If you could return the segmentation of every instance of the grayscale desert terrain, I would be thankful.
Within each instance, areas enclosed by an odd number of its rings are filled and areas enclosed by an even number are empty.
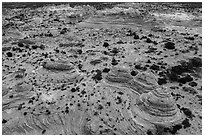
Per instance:
[[[2,11],[2,135],[9,135],[131,135],[202,135],[202,3],[155,3],[151,2],[141,3],[63,3],[4,3]]]

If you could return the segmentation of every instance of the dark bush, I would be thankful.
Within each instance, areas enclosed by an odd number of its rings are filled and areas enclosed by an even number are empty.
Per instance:
[[[167,42],[167,44],[166,42],[164,48],[168,49],[172,50],[170,49],[175,49],[175,43],[171,42]]]

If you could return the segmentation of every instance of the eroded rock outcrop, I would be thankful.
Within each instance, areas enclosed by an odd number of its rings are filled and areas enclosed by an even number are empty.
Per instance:
[[[70,64],[59,62],[49,61],[45,61],[47,62],[43,62],[43,67],[49,70],[65,71],[70,71],[74,69],[74,67]]]
[[[157,85],[156,78],[153,74],[149,74],[145,72],[139,73],[135,76],[136,77],[131,76],[131,72],[127,69],[124,68],[114,67],[107,75],[105,78],[105,80],[107,83],[118,84],[124,87],[130,88],[132,90],[136,93],[138,94],[147,93],[151,90],[153,90]]]
[[[180,112],[173,99],[170,93],[167,88],[163,87],[160,87],[148,93],[144,93],[141,95],[140,96],[138,101],[135,102],[137,102],[135,106],[132,107],[133,111],[140,117],[152,123],[165,126],[170,126],[181,121],[183,117],[182,113]]]

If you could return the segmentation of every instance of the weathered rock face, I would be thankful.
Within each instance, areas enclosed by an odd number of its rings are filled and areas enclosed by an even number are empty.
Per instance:
[[[157,83],[157,79],[153,73],[149,72],[141,72],[139,73],[134,77],[135,81],[142,83],[147,86],[157,86],[158,84]]]
[[[122,68],[118,68],[114,67],[108,74],[105,79],[109,82],[112,83],[117,83],[123,85],[125,85],[127,83],[129,83],[127,82],[133,79],[133,78],[128,71],[128,69]]]
[[[61,134],[71,134],[75,135],[80,134],[91,134],[91,132],[86,128],[87,124],[87,114],[79,111],[72,111],[68,113],[70,114],[64,114],[56,113],[47,115],[45,114],[38,116],[37,116],[30,114],[26,114],[25,112],[25,116],[18,118],[18,117],[12,120],[13,121],[8,123],[3,127],[2,131],[4,135],[23,134],[53,134],[55,135],[60,133]]]
[[[135,77],[131,76],[130,72],[126,67],[126,69],[124,68],[114,67],[107,75],[105,78],[107,83],[118,84],[124,87],[126,87],[132,90],[137,94],[148,93],[149,91],[155,89],[153,88],[157,86],[156,78],[153,74],[145,73],[147,72],[137,73],[137,75]]]
[[[132,105],[130,111],[129,109],[130,115],[135,115],[135,117],[131,119],[136,122],[136,124],[145,126],[155,131],[154,126],[150,126],[151,124],[155,125],[170,126],[180,122],[181,121],[183,116],[181,112],[179,110],[169,91],[166,87],[160,86],[156,83],[157,79],[153,74],[145,72],[140,72],[134,77],[131,76],[129,71],[127,70],[129,69],[119,68],[115,68],[115,67],[106,75],[105,80],[108,84],[115,85],[119,85],[126,88],[134,93],[139,97],[135,99],[136,104]],[[149,126],[147,125],[150,124]]]
[[[135,106],[132,108],[135,113],[139,115],[138,116],[143,118],[151,123],[157,124],[159,125],[170,126],[180,121],[183,117],[182,113],[180,112],[173,99],[167,88],[163,87],[159,87],[159,88],[152,90],[151,92],[142,94],[137,102],[136,106]]]
[[[65,71],[70,71],[74,69],[74,67],[70,64],[59,62],[49,61],[47,61],[43,63],[43,67],[49,70]]]

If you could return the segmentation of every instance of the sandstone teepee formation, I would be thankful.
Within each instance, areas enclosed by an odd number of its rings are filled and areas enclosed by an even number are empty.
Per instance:
[[[129,71],[127,70],[129,69],[119,68],[113,68],[107,75],[105,81],[109,84],[118,85],[126,88],[137,94],[139,97],[139,99],[135,101],[136,103],[135,105],[131,106],[131,111],[139,117],[144,120],[149,122],[150,123],[161,125],[168,126],[172,125],[181,121],[183,115],[182,114],[176,105],[171,94],[170,93],[168,88],[161,86],[159,86],[156,82],[156,78],[152,75],[145,72],[140,73],[140,72],[134,77],[131,76]]]
[[[107,83],[118,84],[121,86],[126,87],[132,90],[137,94],[147,93],[150,91],[148,90],[153,90],[157,85],[155,76],[153,74],[143,73],[139,73],[134,77],[130,75],[130,71],[128,69],[122,68],[117,67],[119,68],[114,67],[107,75],[105,78],[105,80]]]
[[[175,102],[172,97],[167,88],[163,87],[162,87],[155,89],[148,93],[141,94],[138,101],[135,101],[138,103],[133,107],[133,111],[139,115],[137,116],[139,116],[148,121],[151,123],[167,126],[170,126],[181,121],[182,118],[183,120],[183,116],[182,114],[176,105]]]

